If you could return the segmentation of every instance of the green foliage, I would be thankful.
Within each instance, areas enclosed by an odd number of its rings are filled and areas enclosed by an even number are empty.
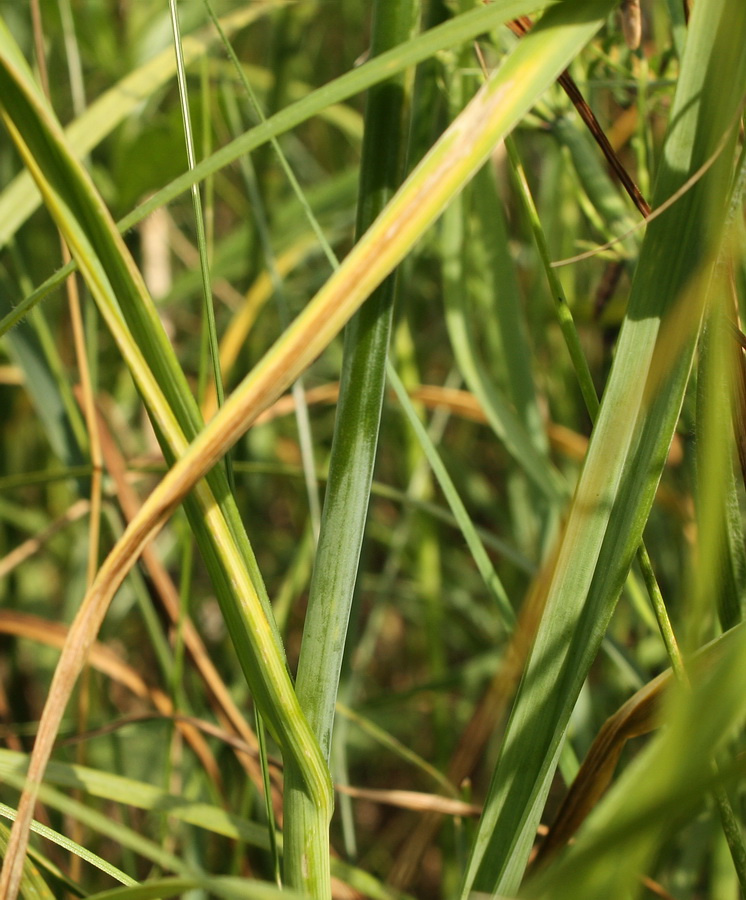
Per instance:
[[[0,316],[0,571],[2,816],[3,896],[206,897],[342,896],[339,880],[366,897],[642,897],[644,877],[676,898],[734,898],[746,889],[741,790],[744,661],[746,375],[738,323],[746,282],[743,217],[746,6],[717,0],[676,1],[643,7],[641,49],[627,48],[614,0],[455,2],[172,3],[174,30],[163,4],[51,1],[3,9],[0,25]],[[635,207],[607,162],[616,153],[615,167],[649,196]],[[581,93],[598,118],[572,108]],[[554,262],[606,245],[567,266]],[[542,850],[537,834],[558,819]],[[592,129],[606,132],[605,160]]]

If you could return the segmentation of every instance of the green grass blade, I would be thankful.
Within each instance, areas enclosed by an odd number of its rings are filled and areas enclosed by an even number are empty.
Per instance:
[[[156,210],[190,189],[192,185],[219,171],[247,153],[335,105],[416,64],[443,50],[472,39],[512,18],[535,11],[537,7],[533,0],[500,0],[486,6],[477,8],[429,31],[404,45],[385,53],[297,101],[246,133],[198,164],[194,170],[178,177],[139,206],[117,224],[124,233]],[[3,321],[2,331],[12,327],[38,302],[71,271],[73,267],[65,267],[21,304],[13,317]]]
[[[710,169],[674,206],[648,226],[615,360],[557,558],[547,579],[544,612],[512,712],[464,883],[463,897],[472,889],[510,894],[518,888],[556,762],[568,719],[609,619],[643,529],[680,410],[702,313],[702,298],[723,222],[732,163],[733,128],[742,98],[746,64],[741,49],[746,36],[746,9],[717,0],[696,5],[654,196],[654,208],[666,200],[719,149],[721,153]],[[716,74],[721,65],[731,65],[734,76],[726,86]]]
[[[344,362],[321,529],[311,585],[296,685],[302,705],[328,759],[338,681],[367,514],[385,386],[385,369],[394,303],[395,277],[393,273],[373,292],[365,306],[350,320],[345,333]],[[402,76],[377,86],[370,94],[367,101],[357,225],[357,234],[363,234],[386,204],[403,179],[412,77]],[[416,26],[419,13],[418,4],[405,0],[376,5],[371,50],[374,55],[406,40]]]
[[[62,834],[40,823],[33,821],[31,829],[32,831],[47,840],[78,856],[84,861],[125,885],[136,885],[136,881],[104,859]],[[0,804],[0,816],[6,817],[13,820],[16,812],[4,804]]]
[[[189,824],[218,835],[241,841],[259,849],[269,850],[269,839],[266,827],[233,814],[220,807],[174,795],[157,786],[88,767],[51,761],[46,771],[45,781],[63,788],[81,790],[86,793],[118,804],[128,805]],[[389,900],[394,900],[398,895],[386,888],[376,879],[361,870],[333,859],[331,872],[351,886],[369,896]],[[0,777],[19,784],[27,768],[29,756],[0,747]]]
[[[11,359],[24,372],[24,385],[38,413],[53,452],[65,465],[71,467],[80,465],[82,461],[82,448],[67,406],[61,392],[60,384],[51,367],[38,336],[30,327],[30,323],[26,323],[23,328],[17,329],[6,337],[6,350]],[[0,312],[9,311],[9,306],[4,297],[0,297]]]
[[[212,293],[207,237],[201,196],[199,186],[194,183],[191,192],[199,255],[203,301],[204,321],[206,328],[206,340],[212,365],[213,381],[219,407],[224,401],[224,389],[220,363],[217,330]],[[196,165],[196,158],[186,75],[186,63],[176,0],[170,0],[169,5],[176,62],[176,73],[189,171],[193,171]],[[231,481],[229,458],[228,461],[228,474]]]
[[[196,890],[207,891],[226,900],[293,900],[301,900],[302,895],[288,890],[281,891],[275,886],[260,882],[232,877],[202,877],[192,876],[155,879],[134,887],[112,889],[89,895],[89,900],[164,900],[171,897],[184,896],[185,892]]]
[[[464,267],[463,203],[458,200],[449,207],[444,217],[442,249],[446,318],[450,341],[461,372],[469,388],[478,399],[494,432],[544,497],[551,502],[557,503],[566,491],[560,474],[537,448],[520,419],[502,392],[498,389],[479,356],[476,335],[477,324],[468,306]]]
[[[369,503],[386,381],[385,369],[396,293],[396,275],[394,271],[374,290],[364,307],[346,325],[343,365],[327,485],[298,666],[296,685],[300,704],[328,762],[330,755],[336,701]],[[385,206],[404,178],[414,69],[371,88],[366,103],[356,233],[363,234]],[[376,56],[408,40],[419,26],[420,0],[378,0],[373,9],[371,56]],[[285,801],[286,841],[298,843],[314,814],[293,765],[286,770]],[[303,883],[297,872],[289,883],[299,885]],[[298,860],[301,854],[293,853],[287,859]]]
[[[420,420],[393,366],[388,365],[388,376],[409,423],[413,429],[446,498],[487,588],[500,612],[506,631],[512,631],[516,621],[515,613],[504,587],[490,559],[471,519],[454,485],[423,424]]]
[[[40,785],[39,796],[43,803],[83,823],[90,829],[106,836],[120,846],[128,848],[166,870],[181,874],[190,875],[194,874],[190,866],[186,865],[180,857],[162,848],[159,844],[103,813],[86,806],[81,802],[46,785]],[[21,790],[24,784],[24,774],[6,772],[7,783]]]
[[[24,863],[20,892],[23,900],[54,900],[54,896],[36,867],[29,858]],[[8,844],[9,830],[0,822],[0,856],[4,856]]]
[[[623,237],[618,246],[627,258],[628,268],[632,271],[637,259],[639,238],[635,233],[625,237],[638,222],[638,217],[631,212],[628,204],[612,181],[605,167],[597,146],[586,129],[578,126],[566,115],[561,115],[551,120],[551,132],[568,151],[582,188],[594,208],[600,215],[608,230],[604,236],[605,240]]]
[[[150,497],[101,571],[81,615],[96,618],[126,570],[147,539],[184,496],[248,427],[254,416],[308,365],[338,332],[347,319],[401,259],[488,156],[497,140],[507,132],[599,28],[609,4],[600,0],[587,0],[581,3],[556,5],[509,57],[493,79],[475,97],[399,191],[329,281],[231,397]],[[115,230],[65,148],[33,88],[17,49],[6,35],[2,71],[3,100],[12,104],[17,115],[6,118],[17,140],[77,254],[121,347],[167,436],[178,442],[180,418],[196,429],[189,396],[176,387],[180,370],[165,372],[164,388],[174,391],[175,415],[151,379],[138,347],[130,342],[117,301],[128,301],[127,310],[135,322],[141,313],[150,329],[138,327],[137,334],[151,358],[171,353],[145,292],[140,290]],[[242,606],[223,605],[225,614],[258,703],[287,752],[304,771],[308,790],[315,793],[319,807],[330,812],[328,771],[298,705],[263,603],[244,568],[235,543],[240,536],[225,528],[211,492],[201,483],[194,494],[201,507],[192,524],[196,532],[203,525],[218,561],[214,578],[238,593]],[[112,270],[104,270],[77,218],[69,216],[63,197],[75,206],[101,246]],[[45,179],[23,139],[27,137],[56,178],[54,189]],[[49,723],[61,714],[61,691],[56,685],[44,716]],[[306,835],[308,852],[321,852],[318,832]],[[36,756],[35,780],[41,776],[49,746]],[[109,278],[114,277],[117,290],[112,291]],[[79,665],[71,656],[66,665]],[[16,129],[25,126],[25,136]]]
[[[220,835],[244,841],[252,845],[265,849],[269,846],[266,828],[236,816],[218,807],[172,795],[155,786],[91,768],[51,761],[47,769],[45,780],[60,787],[80,789],[93,796],[104,798],[115,803],[129,804],[137,808],[161,813]],[[0,774],[5,778],[17,777],[26,771],[28,755],[0,748]]]
[[[733,394],[730,378],[734,363],[734,353],[723,352],[732,342],[723,309],[715,308],[710,312],[705,325],[699,356],[696,418],[697,516],[702,556],[707,559],[716,558],[717,562],[708,573],[708,596],[715,595],[721,628],[728,630],[741,621],[743,604],[743,545],[737,546],[741,525],[737,515],[738,505],[731,453],[730,437]],[[722,296],[727,296],[728,286],[721,277],[719,285]],[[736,353],[742,352],[734,346],[729,348]]]
[[[548,459],[548,441],[545,424],[540,410],[533,369],[533,341],[529,339],[523,293],[519,287],[516,266],[510,252],[507,225],[493,167],[488,165],[479,170],[469,193],[471,213],[464,252],[467,271],[474,286],[471,313],[480,324],[480,361],[490,377],[504,392],[538,454]],[[524,472],[517,472],[508,477],[507,494],[515,541],[528,554],[538,557],[554,525],[555,513],[549,513],[549,505],[540,491],[531,484]]]

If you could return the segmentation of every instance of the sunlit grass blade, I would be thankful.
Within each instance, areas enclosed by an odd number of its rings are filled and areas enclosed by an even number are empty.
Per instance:
[[[39,798],[47,805],[84,824],[91,830],[107,836],[118,845],[130,849],[164,869],[179,874],[193,874],[193,869],[177,855],[166,850],[155,841],[101,812],[85,805],[71,796],[44,784],[39,787]],[[24,773],[6,771],[5,776],[8,784],[20,790],[24,784]]]
[[[88,849],[76,843],[66,836],[34,820],[31,827],[32,832],[76,855],[84,861],[125,885],[137,885],[136,881],[116,867]],[[15,816],[15,811],[4,804],[0,804],[0,816],[8,818],[12,820]]]
[[[746,36],[746,10],[715,0],[696,5],[654,196],[654,207],[664,202],[699,168],[718,154],[710,169],[671,208],[648,226],[616,355],[584,467],[557,556],[547,580],[544,612],[510,719],[464,885],[464,897],[471,889],[510,894],[518,888],[555,766],[567,722],[607,624],[643,530],[681,406],[703,310],[703,300],[719,240],[729,185],[735,121],[742,99],[746,62],[740,49]],[[720,65],[733,65],[734,79],[725,86],[715,73]]]

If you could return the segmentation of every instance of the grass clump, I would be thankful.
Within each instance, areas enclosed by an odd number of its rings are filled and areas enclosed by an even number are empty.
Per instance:
[[[353,4],[141,4],[116,11],[95,4],[86,28],[75,5],[65,0],[7,12],[0,26],[0,110],[8,139],[0,148],[4,382],[2,513],[3,772],[2,895],[119,897],[420,896],[614,896],[736,897],[746,884],[739,787],[744,639],[743,448],[743,116],[746,12],[723,0],[660,4],[644,13],[637,47],[638,4],[588,0],[544,5],[505,0],[486,5],[388,0],[364,11]]]

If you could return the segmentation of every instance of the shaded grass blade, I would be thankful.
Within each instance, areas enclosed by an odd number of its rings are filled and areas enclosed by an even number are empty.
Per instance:
[[[386,378],[385,370],[396,292],[396,272],[392,273],[378,286],[346,326],[343,363],[326,492],[296,678],[299,702],[328,762],[330,754],[336,700],[358,570],[377,449]],[[405,173],[408,127],[414,71],[409,70],[370,89],[366,104],[356,231],[358,237],[366,231],[400,185]],[[420,0],[378,0],[373,9],[371,52],[373,57],[408,40],[419,26]],[[293,765],[285,773],[286,842],[300,841],[307,821],[315,815]],[[287,856],[290,861],[300,858],[298,853]]]

